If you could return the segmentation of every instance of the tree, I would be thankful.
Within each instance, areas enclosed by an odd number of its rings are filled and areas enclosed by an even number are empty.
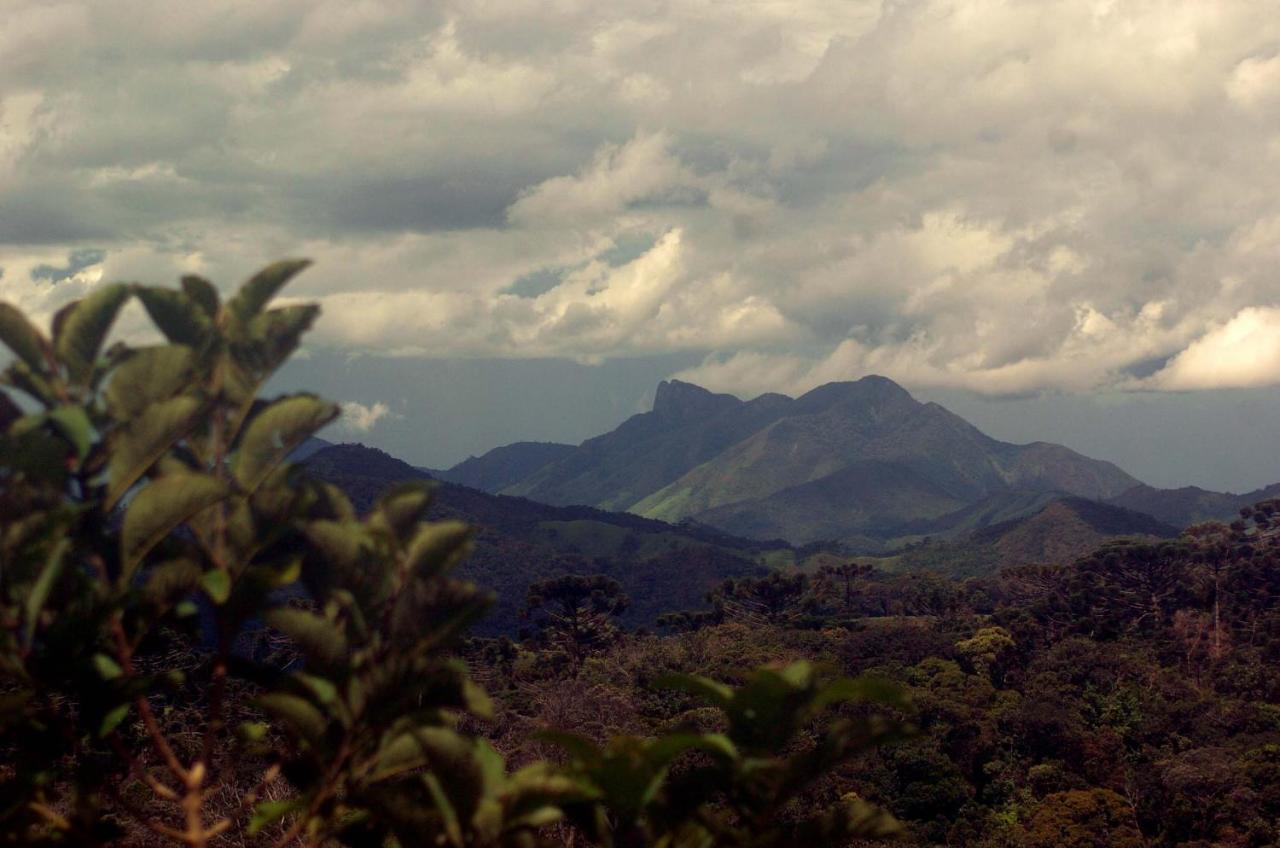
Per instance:
[[[1122,797],[1111,791],[1103,789],[1065,791],[1048,795],[1038,806],[1025,826],[1020,844],[1026,848],[1142,848],[1147,844],[1133,821],[1133,813]]]
[[[521,841],[568,788],[545,769],[508,779],[485,742],[457,733],[456,715],[486,713],[488,702],[448,652],[488,603],[483,592],[448,576],[469,547],[470,529],[456,522],[423,523],[430,493],[422,484],[395,487],[361,520],[338,490],[300,478],[286,461],[290,451],[337,415],[337,407],[305,393],[261,402],[256,393],[293,350],[318,313],[316,306],[267,307],[274,296],[307,263],[282,261],[259,272],[225,303],[209,282],[189,276],[180,291],[125,285],[107,285],[58,312],[49,338],[10,305],[0,305],[0,336],[16,356],[2,377],[0,543],[1,688],[0,741],[15,769],[3,783],[0,831],[21,841],[102,842],[123,824],[181,844],[200,847],[226,831],[277,827],[275,842],[374,842],[421,833],[487,833],[490,842]],[[101,349],[119,310],[136,297],[167,341],[151,347]],[[288,639],[299,660],[285,665],[243,649],[262,621]],[[239,795],[237,807],[213,809],[214,799],[228,787]],[[420,770],[434,761],[451,763],[428,781]]]
[[[770,623],[778,623],[798,617],[808,585],[808,577],[802,573],[788,574],[775,572],[760,578],[743,578],[726,580],[709,595],[708,600],[714,607],[721,608],[731,617],[736,616],[748,619],[758,618]]]
[[[979,674],[992,678],[998,682],[1001,678],[999,664],[1002,658],[1012,652],[1016,644],[1009,631],[1002,627],[994,626],[979,629],[972,637],[957,642],[955,646],[958,652],[967,658]]]
[[[626,610],[630,602],[616,580],[603,575],[584,576],[571,574],[532,583],[528,588],[526,605],[522,617],[534,623],[538,641],[565,656],[575,672],[587,656],[613,643],[620,633],[614,619]]]
[[[818,571],[816,583],[818,591],[824,594],[833,595],[837,598],[841,610],[846,616],[855,613],[854,602],[861,593],[859,584],[869,579],[876,572],[873,565],[853,561],[838,564],[822,566]]]
[[[671,675],[658,682],[660,686],[681,691],[715,706],[723,715],[724,733],[682,733],[656,739],[621,737],[602,747],[583,737],[563,732],[547,735],[571,756],[570,771],[597,794],[590,803],[566,805],[568,814],[581,830],[604,844],[689,846],[729,845],[774,848],[849,844],[853,840],[895,835],[899,826],[889,815],[850,792],[832,801],[808,796],[812,787],[839,766],[873,747],[905,736],[905,725],[838,717],[815,728],[812,722],[828,705],[853,702],[890,704],[904,710],[907,705],[896,688],[877,678],[831,680],[808,662],[796,662],[782,668],[756,670],[738,690],[695,675]],[[677,758],[692,752],[699,756],[674,769]],[[803,735],[807,744],[795,745]]]

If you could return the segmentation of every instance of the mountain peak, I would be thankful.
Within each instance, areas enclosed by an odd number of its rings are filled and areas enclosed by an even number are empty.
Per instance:
[[[797,402],[808,408],[819,408],[851,401],[859,404],[874,405],[908,402],[915,403],[914,399],[907,390],[889,378],[877,375],[869,375],[855,381],[832,382],[816,387],[800,397]]]
[[[426,478],[430,475],[381,450],[358,443],[343,443],[326,447],[310,455],[304,462],[310,471],[321,476],[332,473],[339,473],[384,480],[392,482]]]
[[[653,408],[654,413],[664,418],[683,418],[707,416],[731,407],[741,405],[741,401],[731,395],[714,393],[699,386],[678,380],[674,379],[659,383],[656,393]]]

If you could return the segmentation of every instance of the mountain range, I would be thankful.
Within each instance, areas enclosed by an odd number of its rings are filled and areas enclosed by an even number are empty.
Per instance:
[[[725,579],[761,576],[778,569],[811,571],[823,565],[845,561],[850,553],[844,545],[820,544],[798,547],[781,540],[756,540],[736,537],[699,523],[672,524],[623,512],[611,512],[584,506],[557,506],[436,480],[430,518],[463,520],[477,529],[473,553],[460,568],[460,575],[495,591],[495,607],[478,629],[482,635],[515,634],[520,626],[521,607],[531,582],[566,573],[605,574],[618,580],[633,602],[622,619],[630,626],[652,626],[663,612],[701,607],[705,594]],[[1066,563],[1107,539],[1122,536],[1164,537],[1177,531],[1144,514],[1098,502],[1049,495],[1019,504],[1020,516],[941,540],[927,540],[874,563],[888,571],[937,571],[960,577],[987,574],[1002,566],[1044,562]],[[337,444],[313,438],[292,455],[314,476],[341,487],[361,513],[367,511],[387,488],[398,481],[430,479],[430,474],[382,451],[359,444]]]
[[[780,567],[808,570],[855,555],[877,556],[876,565],[890,571],[934,570],[969,577],[1013,565],[1069,562],[1115,537],[1168,538],[1193,521],[1233,518],[1241,507],[1280,494],[1280,484],[1241,495],[1190,488],[1162,490],[1143,484],[1109,462],[1092,459],[1062,446],[1039,442],[1019,446],[993,439],[936,403],[922,403],[887,378],[871,377],[825,385],[795,399],[774,393],[746,401],[675,380],[660,383],[652,410],[633,416],[612,431],[577,445],[518,441],[442,471],[418,468],[374,448],[312,439],[293,454],[312,474],[338,484],[362,511],[392,482],[436,478],[435,518],[459,518],[478,528],[475,553],[463,567],[465,576],[495,590],[497,605],[483,631],[512,634],[519,626],[520,608],[531,582],[568,572],[608,574],[619,580],[634,602],[624,618],[632,626],[651,625],[662,611],[699,607],[706,592],[726,578],[762,575]]]
[[[995,440],[937,403],[922,403],[887,377],[869,376],[856,381],[825,384],[797,398],[768,393],[747,401],[674,379],[659,384],[652,411],[634,415],[612,431],[577,445],[523,442],[505,446],[433,474],[445,480],[556,505],[586,505],[668,521],[702,523],[734,535],[760,539],[782,538],[796,545],[831,540],[857,551],[884,552],[927,536],[952,536],[1036,513],[1054,498],[1071,497],[1123,507],[1177,528],[1201,520],[1231,518],[1242,506],[1280,493],[1280,485],[1242,495],[1190,489],[1163,490],[1147,486],[1110,462],[1089,458],[1063,446],[1044,442],[1019,445]]]

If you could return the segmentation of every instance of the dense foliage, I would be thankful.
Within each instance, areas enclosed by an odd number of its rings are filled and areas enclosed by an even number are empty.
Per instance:
[[[582,724],[539,722],[580,732],[513,737],[491,721],[495,707],[458,656],[464,635],[490,602],[484,591],[452,575],[468,550],[471,530],[459,522],[427,522],[430,488],[422,481],[391,487],[358,515],[347,494],[288,465],[289,453],[338,414],[335,406],[305,393],[261,401],[257,392],[293,350],[318,313],[312,305],[269,307],[278,290],[306,264],[286,261],[263,269],[226,302],[209,282],[188,276],[179,290],[108,284],[57,313],[47,336],[14,307],[0,303],[0,338],[15,355],[0,380],[0,841],[9,844],[181,844],[525,846],[580,839],[603,845],[822,845],[890,832],[894,822],[854,794],[821,790],[841,765],[902,731],[869,704],[902,712],[897,691],[873,679],[833,678],[806,662],[778,664],[747,674],[737,689],[692,674],[650,677],[645,690],[684,708],[662,727],[636,734],[581,735]],[[626,604],[613,582],[587,579],[546,583],[529,599],[547,650],[571,650],[572,663],[535,665],[551,674],[581,675],[593,654],[617,644],[610,620]],[[104,345],[119,312],[136,300],[166,341],[153,346]],[[472,652],[498,662],[518,660],[520,650],[509,644]],[[513,770],[485,733],[521,762]]]
[[[1273,846],[1280,840],[1280,501],[1251,507],[1239,523],[1194,526],[1173,542],[1114,542],[1070,565],[1015,568],[989,578],[958,581],[930,573],[890,574],[854,562],[811,573],[734,581],[711,595],[709,609],[663,619],[673,632],[666,636],[634,636],[589,662],[575,681],[560,680],[554,697],[536,665],[509,664],[525,701],[510,700],[516,713],[612,717],[597,733],[625,725],[631,733],[662,726],[670,707],[645,695],[644,682],[658,670],[695,668],[729,678],[735,668],[802,657],[834,664],[847,674],[879,673],[906,686],[917,709],[920,734],[905,744],[871,751],[839,775],[864,798],[882,804],[905,824],[909,844],[984,846]],[[529,705],[527,691],[539,692],[542,701]]]

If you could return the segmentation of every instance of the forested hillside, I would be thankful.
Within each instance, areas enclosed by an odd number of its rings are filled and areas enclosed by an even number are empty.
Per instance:
[[[571,672],[554,663],[552,651],[535,643],[483,654],[492,679],[504,681],[503,726],[517,751],[520,728],[568,721],[602,737],[616,731],[652,732],[677,717],[686,704],[652,696],[646,683],[662,670],[695,668],[731,679],[739,668],[806,657],[850,673],[874,671],[908,688],[916,732],[905,741],[868,754],[830,777],[830,792],[849,792],[884,805],[906,825],[905,845],[1022,848],[1269,846],[1280,840],[1280,553],[1274,523],[1280,504],[1273,503],[1233,530],[1223,525],[1200,527],[1168,542],[1109,544],[1069,565],[1009,569],[984,578],[956,580],[931,573],[890,574],[867,565],[843,562],[810,574],[735,581],[720,588],[702,611],[668,617],[669,636],[622,636]]]
[[[722,579],[763,574],[771,567],[791,564],[796,556],[789,545],[740,539],[704,527],[672,525],[627,513],[613,513],[588,507],[556,507],[521,498],[493,495],[460,485],[438,481],[430,517],[465,521],[477,529],[475,549],[459,572],[496,593],[495,605],[478,627],[483,632],[515,634],[528,585],[538,580],[566,573],[601,573],[616,578],[634,599],[622,620],[629,626],[652,625],[662,612],[697,604]],[[307,457],[305,465],[311,473],[340,487],[360,509],[368,509],[388,486],[405,481],[429,479],[427,474],[381,451],[360,445],[330,446]]]

